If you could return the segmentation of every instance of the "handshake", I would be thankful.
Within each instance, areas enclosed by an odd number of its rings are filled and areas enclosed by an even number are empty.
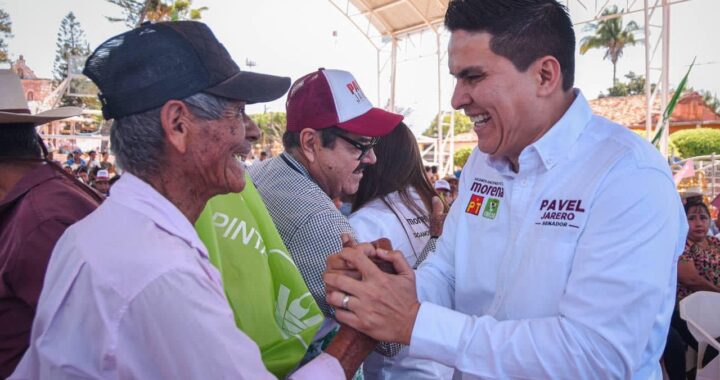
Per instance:
[[[327,302],[336,308],[335,317],[342,326],[331,344],[325,352],[338,358],[345,371],[346,377],[350,379],[364,359],[376,346],[379,341],[409,344],[413,324],[420,306],[415,293],[415,274],[400,251],[392,251],[390,241],[386,239],[380,239],[372,243],[355,244],[348,235],[343,235],[343,250],[327,259],[326,271],[324,275]]]
[[[420,308],[416,290],[415,271],[408,263],[401,252],[392,250],[391,241],[383,238],[370,243],[357,243],[347,234],[342,235],[343,249],[336,254],[329,256],[326,262],[326,271],[323,276],[325,284],[327,302],[334,307],[336,320],[341,324],[341,329],[326,352],[340,359],[347,377],[351,377],[364,359],[375,347],[379,341],[409,345],[416,318]],[[446,213],[445,206],[438,197],[434,197],[430,219],[430,235],[435,237],[441,234]]]

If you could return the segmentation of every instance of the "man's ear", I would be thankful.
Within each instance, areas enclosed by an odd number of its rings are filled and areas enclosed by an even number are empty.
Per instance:
[[[186,152],[189,140],[190,111],[182,101],[176,100],[169,100],[162,106],[160,116],[161,124],[167,138],[168,144],[181,154]]]
[[[541,97],[545,97],[554,93],[559,89],[562,91],[562,82],[563,80],[561,68],[559,61],[554,56],[544,56],[535,61],[530,68],[533,72],[536,78],[537,88],[537,95]]]
[[[300,148],[301,153],[304,155],[309,162],[314,162],[316,156],[316,152],[318,148],[322,145],[321,136],[319,131],[310,128],[306,128],[302,130],[301,129],[299,138]]]

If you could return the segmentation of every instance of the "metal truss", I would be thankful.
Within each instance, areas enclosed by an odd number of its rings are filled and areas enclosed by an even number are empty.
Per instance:
[[[662,114],[668,103],[669,98],[670,14],[672,5],[691,1],[687,0],[598,0],[591,1],[587,0],[565,0],[565,4],[578,21],[574,25],[580,25],[592,23],[638,13],[643,13],[643,24],[645,55],[645,73],[646,83],[645,87],[646,103],[646,136],[650,142],[661,128],[662,133],[659,145],[661,153],[667,156],[668,152],[668,146],[669,126],[667,122],[663,125]],[[602,12],[614,6],[618,8],[619,12],[613,15],[603,16]],[[654,107],[655,99],[659,96],[659,108]],[[653,126],[653,119],[657,120]]]
[[[652,138],[662,126],[662,112],[668,103],[669,83],[669,55],[670,9],[672,5],[687,2],[691,0],[562,0],[570,11],[575,25],[583,25],[642,12],[644,19],[645,71],[646,85],[646,127],[648,139]],[[387,109],[395,111],[395,93],[398,53],[408,53],[408,46],[416,47],[432,39],[427,34],[434,38],[435,51],[431,53],[437,57],[438,106],[438,131],[442,131],[443,115],[442,70],[445,65],[446,53],[444,36],[447,32],[441,27],[442,18],[423,18],[421,22],[403,29],[395,30],[379,15],[379,11],[387,11],[393,7],[404,4],[409,4],[410,0],[395,0],[373,9],[368,5],[367,0],[358,0],[354,2],[367,9],[361,12],[355,7],[352,0],[327,0],[334,6],[363,34],[377,51],[377,75],[378,83],[377,104],[384,104]],[[454,118],[451,119],[447,134],[438,133],[432,154],[443,175],[452,172],[453,146],[449,142],[454,141]],[[667,156],[668,133],[669,126],[665,125],[660,143],[660,151]],[[602,12],[615,6],[620,10],[617,14],[603,16]],[[660,96],[660,109],[653,108],[654,100]],[[441,6],[446,7],[447,1],[435,0]],[[418,15],[422,17],[422,12],[415,8]],[[414,59],[405,55],[403,60]],[[416,54],[415,59],[424,56]],[[389,90],[383,91],[385,85]]]

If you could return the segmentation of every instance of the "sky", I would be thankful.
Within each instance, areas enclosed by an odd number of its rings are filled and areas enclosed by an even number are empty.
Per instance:
[[[320,67],[342,69],[352,72],[373,103],[382,107],[386,105],[390,85],[384,76],[378,84],[376,50],[361,32],[327,0],[194,0],[193,7],[208,6],[203,18],[243,70],[250,70],[290,77],[294,80]],[[63,17],[73,11],[85,31],[92,49],[107,39],[126,30],[125,24],[109,22],[105,16],[121,17],[121,9],[103,0],[0,0],[0,8],[10,14],[14,37],[7,42],[13,59],[22,54],[28,64],[39,77],[51,77],[58,28]],[[689,77],[689,86],[710,91],[720,95],[720,39],[716,31],[717,16],[720,12],[720,0],[691,0],[671,6],[670,71],[670,86],[674,87],[681,79],[693,58],[697,56],[697,64]],[[427,33],[401,43],[398,61],[396,106],[411,110],[405,121],[418,133],[428,127],[438,109],[437,58],[431,54],[435,47],[435,37]],[[576,54],[576,87],[580,88],[588,99],[594,98],[612,84],[612,66],[600,50],[592,50],[583,56]],[[644,45],[626,48],[617,69],[619,79],[629,71],[644,75]],[[441,67],[441,90],[439,95],[443,110],[450,110],[449,102],[453,83],[444,60]],[[284,98],[267,104],[250,106],[248,112],[284,111]],[[587,12],[577,6],[577,0],[571,0],[570,13],[574,22],[587,20]],[[633,20],[643,25],[642,12],[624,18],[624,23]],[[577,40],[588,34],[583,25],[576,27]],[[257,64],[253,68],[246,65],[247,59]],[[378,102],[378,87],[382,96]]]

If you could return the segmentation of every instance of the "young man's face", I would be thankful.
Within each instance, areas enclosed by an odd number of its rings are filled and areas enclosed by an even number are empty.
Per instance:
[[[106,180],[96,180],[95,185],[96,190],[105,195],[107,195],[110,187],[108,181]]]
[[[485,32],[472,32],[457,30],[452,33],[448,49],[450,72],[457,80],[452,99],[452,108],[464,110],[465,114],[470,117],[478,138],[478,146],[481,151],[495,157],[517,157],[520,153],[532,140],[527,136],[535,136],[533,129],[538,127],[532,124],[533,116],[537,111],[535,106],[536,80],[532,75],[530,70],[519,72],[510,60],[494,53],[490,47],[492,35]]]

